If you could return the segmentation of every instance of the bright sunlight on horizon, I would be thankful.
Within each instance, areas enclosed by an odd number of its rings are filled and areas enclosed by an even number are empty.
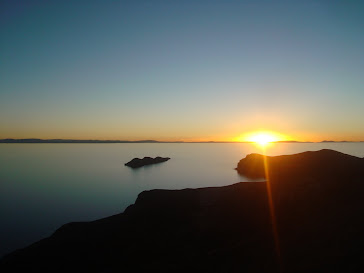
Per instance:
[[[236,139],[237,142],[252,142],[264,147],[270,143],[280,141],[284,141],[288,139],[285,135],[274,132],[268,131],[256,131],[258,132],[253,132],[245,134],[241,136]]]

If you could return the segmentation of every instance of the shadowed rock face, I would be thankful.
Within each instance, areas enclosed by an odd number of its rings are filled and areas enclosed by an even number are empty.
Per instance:
[[[70,272],[70,270],[81,272],[226,272],[244,268],[253,267],[264,273],[270,268],[275,268],[274,250],[270,228],[270,222],[266,198],[265,184],[242,183],[220,188],[214,188],[175,190],[156,190],[141,192],[134,205],[129,206],[124,213],[89,223],[72,223],[64,225],[50,237],[9,255],[1,261],[0,272],[10,272],[14,270],[24,272],[36,269],[40,272]]]
[[[310,151],[292,155],[287,155],[271,157],[258,154],[251,154],[247,156],[239,162],[236,169],[239,173],[252,178],[261,178],[265,177],[264,159],[265,159],[268,167],[268,174],[273,178],[295,178],[302,177],[316,179],[344,179],[356,177],[361,177],[364,173],[364,159],[334,151],[332,150],[324,149],[319,151]]]
[[[9,255],[0,261],[0,272],[169,272],[303,272],[362,272],[364,268],[364,222],[362,159],[327,150],[280,157],[272,157],[268,160],[269,170],[269,180],[276,218],[280,255],[278,257],[273,237],[272,224],[268,202],[266,182],[244,182],[225,187],[177,190],[156,190],[141,192],[134,205],[129,206],[124,213],[88,223],[71,223],[63,226],[50,237]],[[260,155],[255,155],[257,172],[262,170],[258,163]],[[243,164],[245,169],[252,157],[248,155]],[[331,164],[325,164],[324,159],[331,160]],[[345,169],[350,171],[344,180]],[[330,171],[330,175],[325,176],[323,171]],[[321,169],[311,162],[320,163]]]
[[[154,158],[148,157],[144,157],[143,159],[137,158],[135,158],[125,164],[125,166],[127,166],[133,168],[139,168],[143,166],[148,165],[160,163],[164,162],[169,160],[171,158],[165,157],[167,158],[159,157]]]

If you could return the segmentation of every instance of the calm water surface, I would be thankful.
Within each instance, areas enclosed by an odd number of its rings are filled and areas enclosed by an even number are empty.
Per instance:
[[[231,143],[221,144],[214,143],[168,144],[132,144],[0,144],[0,256],[50,235],[62,224],[73,221],[89,221],[119,213],[135,201],[137,194],[144,190],[155,189],[173,189],[192,188],[227,185],[242,181],[249,181],[249,179],[239,176],[234,169],[240,159],[253,152],[261,153],[260,148],[252,144]],[[267,155],[291,154],[309,150],[332,149],[364,158],[364,143],[321,143],[319,144],[274,144],[267,148]],[[173,158],[167,162],[134,170],[123,165],[133,158],[146,156],[167,156]]]

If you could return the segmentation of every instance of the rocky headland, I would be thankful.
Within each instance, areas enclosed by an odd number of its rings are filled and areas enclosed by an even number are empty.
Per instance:
[[[123,165],[133,168],[139,168],[148,165],[156,164],[168,161],[171,158],[167,157],[159,157],[159,156],[154,158],[150,157],[145,157],[141,159],[139,158],[135,158],[128,162]]]
[[[56,231],[53,235],[30,246],[7,255],[0,262],[0,272],[261,272],[362,272],[364,268],[364,200],[364,159],[350,156],[329,149],[286,156],[268,157],[256,154],[249,155],[238,163],[237,170],[242,174],[254,177],[266,177],[267,182],[243,182],[223,187],[176,190],[153,190],[140,193],[135,203],[127,208],[123,213],[92,222],[66,224]],[[268,194],[273,198],[270,204]],[[269,170],[264,169],[264,161]],[[274,214],[272,218],[272,203]]]

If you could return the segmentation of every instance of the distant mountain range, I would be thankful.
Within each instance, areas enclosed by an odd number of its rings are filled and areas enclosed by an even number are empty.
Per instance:
[[[158,143],[158,141],[152,140],[128,141],[126,140],[88,140],[68,139],[39,139],[35,138],[23,139],[13,139],[9,138],[7,139],[2,139],[1,138],[0,143]]]
[[[198,141],[193,142],[175,141],[167,141],[145,140],[132,141],[124,140],[89,140],[67,139],[40,139],[36,138],[18,139],[6,138],[8,139],[0,139],[0,143],[235,143],[237,142],[221,141],[202,141],[198,142]],[[319,142],[312,142],[290,141],[276,141],[273,143],[332,143],[355,142],[364,142],[362,141],[331,141],[326,140]],[[252,142],[240,142],[243,143],[254,143]]]

